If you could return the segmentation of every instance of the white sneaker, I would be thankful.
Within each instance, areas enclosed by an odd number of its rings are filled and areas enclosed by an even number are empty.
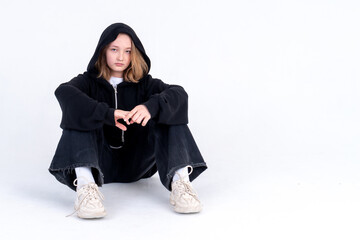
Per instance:
[[[104,199],[104,197],[99,190],[97,184],[93,183],[89,183],[77,189],[77,197],[75,201],[75,207],[74,205],[75,211],[71,214],[67,216],[72,216],[76,212],[78,217],[87,219],[94,218],[101,218],[107,215],[104,206],[102,202]],[[73,185],[77,186],[75,182],[78,180],[76,178]]]
[[[190,181],[189,181],[184,180],[179,174],[180,180],[179,180],[172,182],[172,190],[170,196],[170,204],[174,207],[174,211],[180,213],[196,213],[201,211],[202,209],[202,205],[196,194],[195,190],[192,187]],[[191,166],[187,166],[191,168],[189,175],[192,173],[193,168]]]

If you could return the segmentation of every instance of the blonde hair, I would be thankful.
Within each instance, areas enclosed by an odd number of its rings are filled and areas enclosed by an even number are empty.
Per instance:
[[[130,82],[137,83],[144,75],[148,73],[149,69],[148,65],[147,64],[142,56],[141,52],[136,48],[132,40],[131,43],[131,54],[130,59],[131,57],[130,63],[127,69],[124,70],[124,80]],[[109,80],[111,76],[111,70],[108,66],[106,60],[106,51],[108,48],[110,44],[107,44],[100,52],[100,54],[98,59],[95,64],[95,66],[99,72],[98,77],[97,75],[98,78],[102,77],[107,80]]]

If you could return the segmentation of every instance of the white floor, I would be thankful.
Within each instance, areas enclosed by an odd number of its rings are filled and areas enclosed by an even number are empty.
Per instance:
[[[106,184],[101,189],[104,195],[108,216],[100,220],[82,220],[75,216],[65,217],[73,211],[74,192],[56,181],[46,170],[47,161],[42,168],[35,159],[28,159],[27,168],[30,172],[21,167],[15,174],[15,165],[9,163],[1,175],[2,193],[0,200],[3,215],[0,221],[0,239],[84,239],[110,238],[123,239],[292,239],[359,239],[360,235],[358,230],[360,211],[359,178],[354,168],[343,167],[325,168],[321,171],[313,164],[307,165],[306,161],[293,168],[294,161],[290,165],[280,164],[279,159],[268,159],[274,167],[268,166],[264,167],[239,164],[227,167],[226,162],[218,163],[210,158],[209,168],[194,184],[204,205],[204,209],[200,214],[184,215],[174,213],[168,203],[168,191],[161,185],[157,174],[149,179],[129,184]],[[348,174],[342,174],[345,169]]]
[[[16,239],[77,240],[109,239],[116,240],[234,239],[239,240],[360,240],[360,120],[359,95],[360,37],[360,1],[351,0],[347,1],[237,1],[233,0],[183,1],[146,0],[124,1],[113,0],[103,1],[29,1],[1,1],[0,14],[0,82],[0,169],[1,195],[0,240]],[[160,184],[158,176],[131,184],[108,184],[102,188],[108,215],[105,219],[85,221],[74,216],[64,217],[73,211],[74,192],[58,182],[47,170],[61,134],[61,110],[53,92],[57,86],[85,71],[101,33],[108,25],[115,22],[125,22],[135,29],[152,61],[151,74],[167,83],[182,85],[189,94],[189,120],[190,128],[210,168],[193,183],[205,207],[200,214],[180,215],[173,212],[168,203],[169,192]]]

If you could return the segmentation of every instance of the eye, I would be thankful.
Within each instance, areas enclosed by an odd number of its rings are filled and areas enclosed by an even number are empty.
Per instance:
[[[114,52],[118,49],[113,48],[110,50]]]
[[[125,52],[130,54],[131,52],[131,50],[128,50]]]

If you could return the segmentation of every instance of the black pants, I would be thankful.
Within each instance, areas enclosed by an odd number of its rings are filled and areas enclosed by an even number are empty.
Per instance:
[[[86,132],[71,130],[64,130],[49,169],[50,173],[54,175],[58,181],[66,185],[75,191],[77,188],[72,184],[76,176],[74,169],[77,167],[90,167],[96,183],[100,186],[105,183],[118,182],[133,182],[141,179],[150,177],[158,171],[162,184],[169,190],[171,190],[171,182],[176,170],[191,164],[193,168],[193,173],[189,176],[191,181],[201,174],[207,167],[187,125],[178,125],[174,126],[162,125],[156,125],[151,128],[152,136],[150,140],[153,144],[146,146],[132,146],[130,153],[126,148],[116,149],[110,148],[103,136],[102,129]]]

